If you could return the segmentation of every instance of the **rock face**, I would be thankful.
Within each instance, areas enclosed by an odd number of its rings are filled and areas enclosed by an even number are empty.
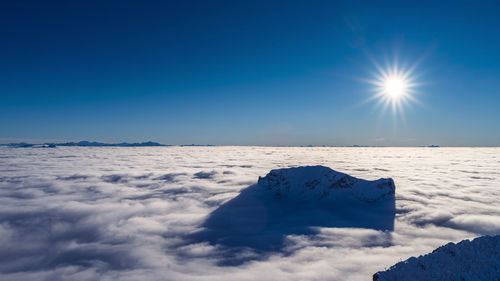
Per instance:
[[[397,263],[386,271],[382,271],[373,275],[373,281],[411,281],[415,280],[468,281],[482,280],[495,281],[500,281],[500,235],[495,236],[485,236],[477,238],[472,241],[468,240],[464,240],[456,244],[452,243],[447,244],[438,248],[431,253],[417,258],[412,257],[405,261]]]
[[[395,213],[395,187],[392,179],[382,179],[371,181],[356,178],[333,170],[323,166],[306,166],[302,167],[273,170],[264,177],[259,178],[258,183],[243,189],[239,195],[225,203],[211,213],[203,224],[204,230],[191,235],[192,240],[236,248],[250,248],[262,251],[279,251],[283,248],[284,237],[291,234],[311,234],[315,232],[315,227],[346,227],[369,228],[379,230],[393,230]]]
[[[266,176],[258,179],[258,184],[274,192],[274,196],[292,199],[313,200],[317,199],[322,200],[328,200],[336,197],[350,195],[359,200],[367,202],[373,202],[387,196],[391,196],[395,194],[395,186],[393,180],[389,178],[382,178],[374,181],[370,181],[359,179],[323,166],[307,166],[301,167],[273,170]]]

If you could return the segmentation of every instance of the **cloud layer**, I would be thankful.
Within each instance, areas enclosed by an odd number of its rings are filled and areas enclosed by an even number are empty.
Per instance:
[[[264,271],[268,280],[369,280],[372,274],[410,256],[423,254],[450,241],[456,242],[482,234],[500,234],[500,148],[305,148],[225,147],[93,148],[68,147],[51,149],[33,148],[22,149],[1,147],[0,155],[0,279],[5,280],[222,280],[253,280],[261,278]],[[253,184],[272,169],[301,165],[323,165],[360,178],[373,179],[390,176],[395,180],[397,213],[394,232],[355,228],[318,228],[316,234],[286,236],[286,252],[272,253],[241,265],[220,267],[220,260],[226,258],[229,253],[226,247],[202,242],[194,244],[185,243],[184,237],[199,230],[208,214],[222,204],[238,195],[241,189]],[[250,250],[237,255],[259,255]]]

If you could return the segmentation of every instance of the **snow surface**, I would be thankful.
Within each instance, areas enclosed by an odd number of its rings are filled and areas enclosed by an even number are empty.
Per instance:
[[[392,179],[380,179],[373,181],[359,179],[323,166],[305,166],[290,168],[273,170],[263,178],[259,178],[257,183],[273,191],[276,196],[281,197],[286,197],[290,199],[303,201],[319,199],[323,200],[337,200],[341,197],[350,195],[362,201],[369,202],[374,202],[386,196],[394,196],[395,192],[395,187]],[[340,198],[345,200],[346,198]]]
[[[438,248],[431,253],[416,258],[412,257],[406,261],[400,262],[385,271],[376,273],[373,277],[373,281],[414,281],[429,280],[452,281],[496,281],[500,280],[500,235],[495,236],[485,236],[477,238],[473,240],[464,240],[456,244],[450,243]]]
[[[345,148],[315,147],[311,148],[247,147],[91,147],[19,148],[0,147],[0,280],[99,280],[236,281],[265,280],[292,281],[307,280],[352,281],[371,280],[373,274],[409,257],[425,254],[442,245],[484,235],[500,235],[500,148]],[[284,246],[276,251],[263,251],[248,247],[241,252],[221,243],[200,242],[186,243],[187,235],[201,232],[209,216],[236,197],[274,169],[288,168],[309,165],[321,165],[363,179],[393,178],[397,189],[393,231],[379,230],[364,219],[344,221],[344,227],[337,227],[346,216],[341,215],[329,225],[313,227],[314,231],[281,235]],[[221,267],[220,262],[232,255],[237,260],[253,256],[245,263]],[[369,206],[371,211],[377,203],[365,203],[356,199],[353,203]],[[269,191],[269,200],[279,200]],[[311,225],[310,218],[301,227]]]

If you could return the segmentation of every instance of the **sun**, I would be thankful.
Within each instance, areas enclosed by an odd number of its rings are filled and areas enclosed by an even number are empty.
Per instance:
[[[384,82],[384,94],[386,95],[391,99],[398,99],[406,94],[405,93],[407,87],[407,83],[403,78],[399,77],[388,77]]]
[[[378,72],[373,74],[373,79],[364,80],[376,87],[373,88],[374,94],[366,100],[368,101],[377,100],[376,106],[381,105],[383,109],[382,112],[391,107],[394,116],[401,114],[404,114],[404,107],[407,106],[414,102],[419,103],[415,96],[417,93],[415,87],[421,84],[416,82],[416,76],[414,72],[416,65],[408,68],[401,67],[396,63],[383,67],[379,64],[375,63]]]

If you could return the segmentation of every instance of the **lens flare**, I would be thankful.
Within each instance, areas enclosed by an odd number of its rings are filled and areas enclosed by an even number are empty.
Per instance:
[[[382,105],[384,110],[381,112],[384,112],[388,107],[392,108],[393,115],[404,114],[403,110],[405,106],[410,106],[410,102],[418,102],[415,97],[416,93],[414,88],[418,85],[415,81],[416,77],[413,73],[416,65],[406,69],[395,64],[384,68],[375,62],[378,72],[374,74],[374,79],[368,80],[369,83],[375,86],[374,91],[375,92],[367,101],[376,100],[378,101],[376,105]]]

